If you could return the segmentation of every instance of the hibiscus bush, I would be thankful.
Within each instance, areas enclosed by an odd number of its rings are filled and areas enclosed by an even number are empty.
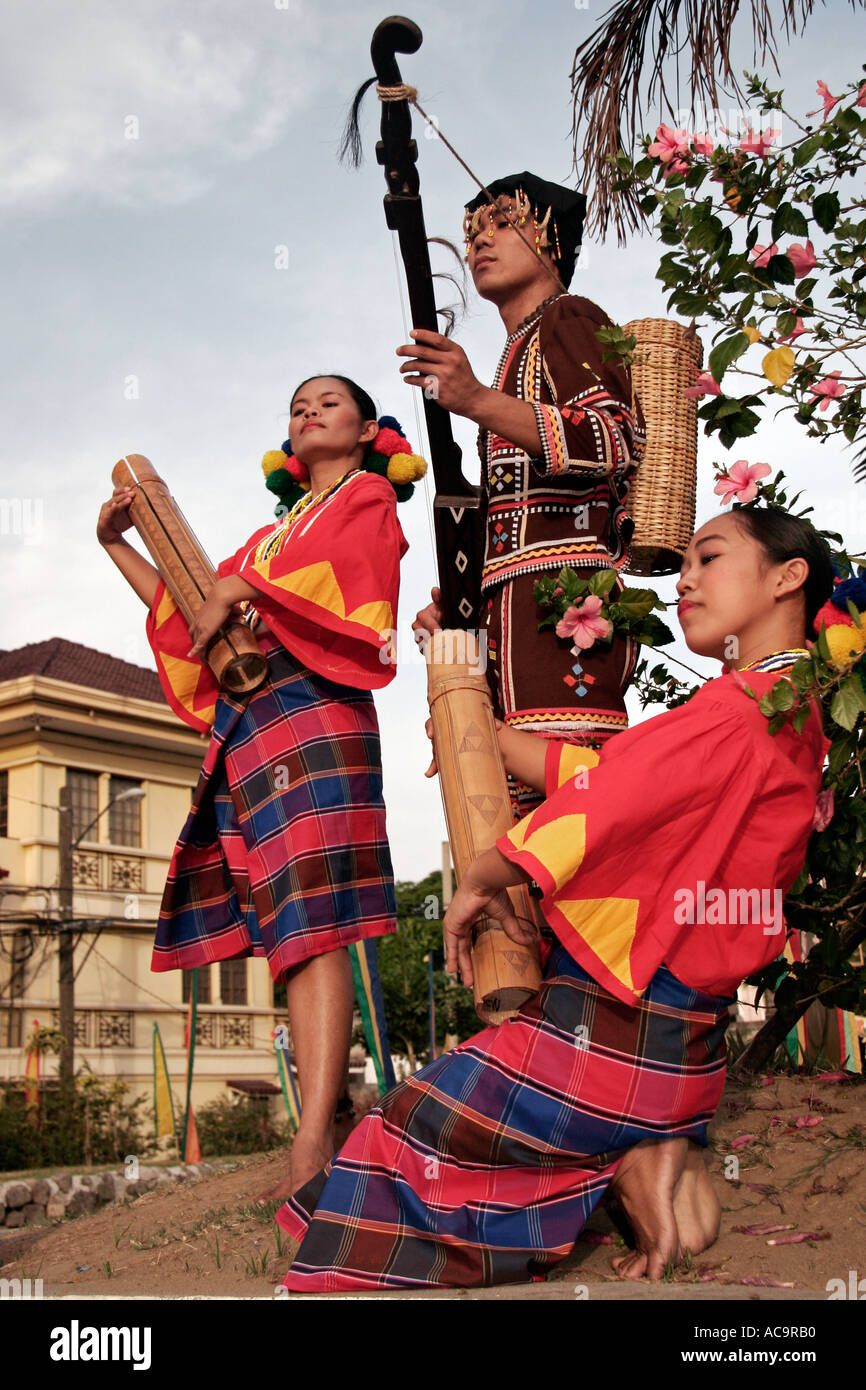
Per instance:
[[[862,391],[866,380],[866,199],[864,195],[864,149],[866,134],[866,81],[854,81],[841,95],[833,95],[822,81],[817,84],[822,106],[800,121],[784,108],[782,92],[771,91],[765,81],[747,74],[749,94],[768,123],[727,144],[664,125],[643,140],[644,157],[618,156],[618,188],[633,191],[646,218],[670,250],[661,259],[657,276],[669,291],[668,306],[687,318],[705,320],[713,331],[708,369],[698,375],[688,394],[703,400],[698,412],[707,434],[717,434],[725,448],[756,431],[763,411],[788,410],[820,442],[839,435],[857,448],[857,475],[866,477],[866,440],[863,435]],[[807,117],[823,118],[814,126]]]

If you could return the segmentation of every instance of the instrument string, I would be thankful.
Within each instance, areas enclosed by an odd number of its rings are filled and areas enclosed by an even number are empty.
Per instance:
[[[409,341],[410,330],[401,274],[397,233],[392,231],[392,246],[398,294],[405,340]],[[419,451],[423,441],[427,441],[424,456],[429,458],[430,453],[429,438],[426,429],[426,420],[422,430],[422,417],[417,390],[412,391],[412,400]],[[423,477],[423,487],[430,544],[430,555],[436,555],[436,548],[428,470]]]
[[[419,104],[417,89],[407,84],[391,87],[385,87],[377,83],[377,94],[381,102],[404,101],[413,106],[434,134],[445,146],[492,205],[499,207],[497,200],[486,186],[469,166],[439,127],[438,122],[433,121]],[[505,209],[500,207],[500,211],[534,257],[538,256],[536,249],[525,234],[521,230],[517,220]],[[563,293],[565,288],[558,274],[548,262],[541,257],[537,257],[540,263],[556,285],[558,293]]]

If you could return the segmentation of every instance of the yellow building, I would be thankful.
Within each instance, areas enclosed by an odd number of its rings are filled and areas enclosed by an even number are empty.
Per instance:
[[[0,975],[0,1078],[21,1076],[24,1062],[23,1046],[36,1018],[42,1024],[58,1024],[59,792],[66,784],[72,804],[73,876],[72,916],[75,922],[75,1069],[86,1063],[99,1076],[127,1080],[134,1094],[153,1094],[153,1022],[159,1023],[175,1097],[182,1099],[185,1087],[184,1000],[190,984],[186,972],[150,973],[150,960],[155,922],[173,847],[187,815],[207,739],[184,726],[165,703],[156,673],[64,639],[54,638],[0,654],[0,871]],[[273,986],[265,960],[250,958],[210,966],[199,971],[199,1019],[193,1100],[197,1105],[234,1090],[267,1090],[278,1081],[271,1029],[284,1019],[274,1009]],[[48,1075],[57,1074],[58,1058],[48,1053],[43,1063]]]

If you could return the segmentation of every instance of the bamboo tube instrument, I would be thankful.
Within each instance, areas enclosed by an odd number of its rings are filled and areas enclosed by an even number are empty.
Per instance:
[[[191,624],[216,581],[217,573],[162,479],[146,457],[133,454],[120,459],[111,472],[115,487],[135,488],[136,494],[128,513],[186,622]],[[238,619],[227,622],[209,645],[206,659],[222,689],[233,695],[245,695],[257,690],[268,676],[268,660],[248,626]]]
[[[455,870],[458,884],[472,860],[489,847],[513,825],[507,781],[498,746],[490,694],[479,647],[479,634],[469,630],[441,630],[431,633],[427,650],[429,703],[433,727],[433,740]],[[513,1015],[540,988],[541,974],[537,948],[513,942],[497,922],[481,918],[473,929],[472,960],[475,1008],[486,1024],[498,1024]],[[534,908],[526,887],[508,889],[516,917],[535,923]]]

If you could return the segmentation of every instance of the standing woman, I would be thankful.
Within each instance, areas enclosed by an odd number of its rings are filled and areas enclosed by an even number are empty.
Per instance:
[[[150,610],[146,628],[166,697],[176,713],[194,728],[212,732],[190,812],[173,854],[159,915],[152,970],[189,969],[221,960],[266,954],[274,981],[284,980],[303,1105],[301,1123],[292,1147],[291,1174],[267,1196],[285,1197],[307,1181],[333,1154],[335,1109],[345,1084],[354,1000],[349,944],[396,930],[393,872],[386,834],[378,725],[371,690],[386,686],[396,674],[388,641],[396,625],[400,559],[408,548],[395,509],[427,467],[411,450],[394,419],[378,421],[371,397],[347,377],[321,376],[302,382],[291,400],[289,441],[262,461],[270,489],[280,497],[282,520],[259,529],[218,571],[218,580],[189,630],[154,567],[124,540],[134,490],[119,488],[101,510],[96,532],[100,543]],[[221,692],[204,658],[210,641],[238,604],[269,658],[269,680],[245,701]]]

